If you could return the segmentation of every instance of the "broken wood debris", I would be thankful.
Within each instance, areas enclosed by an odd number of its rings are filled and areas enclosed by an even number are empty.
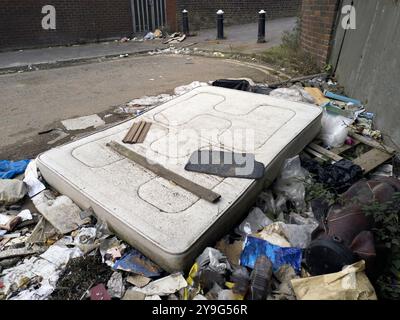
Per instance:
[[[309,144],[304,150],[311,155],[324,161],[329,160],[336,162],[346,159],[339,155],[361,144],[363,144],[372,147],[372,149],[362,154],[352,161],[355,164],[359,166],[363,169],[363,173],[366,174],[370,172],[379,166],[392,158],[395,151],[394,149],[376,141],[357,134],[351,130],[349,134],[354,140],[354,145],[347,145],[329,150],[321,146],[321,141],[317,140]]]
[[[135,122],[123,140],[123,143],[130,144],[143,143],[149,131],[152,124],[148,122],[142,121],[139,122]]]
[[[396,150],[390,147],[378,142],[377,141],[358,134],[353,131],[350,130],[349,132],[349,136],[359,141],[364,144],[368,145],[372,147],[388,153],[392,154],[396,153]]]

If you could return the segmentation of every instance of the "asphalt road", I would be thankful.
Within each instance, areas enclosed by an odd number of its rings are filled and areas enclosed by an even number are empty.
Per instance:
[[[235,64],[225,60],[200,57],[178,56],[164,56],[144,56],[130,57],[112,61],[79,65],[47,70],[1,75],[0,80],[0,106],[1,110],[0,125],[0,159],[12,159],[35,156],[39,152],[52,147],[45,141],[55,137],[38,136],[38,132],[55,127],[61,127],[59,121],[80,116],[103,112],[138,97],[163,93],[171,93],[175,87],[190,83],[195,80],[206,81],[230,77],[234,78],[246,77],[258,82],[267,82],[275,79],[257,68]]]

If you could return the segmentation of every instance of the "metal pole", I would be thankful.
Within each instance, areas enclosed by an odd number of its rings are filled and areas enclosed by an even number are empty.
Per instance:
[[[224,11],[222,10],[218,10],[217,13],[217,39],[224,39]]]
[[[258,37],[258,43],[264,43],[266,42],[265,38],[266,32],[266,11],[262,10],[259,13],[259,18]]]
[[[184,34],[189,35],[189,21],[188,12],[185,8],[182,12],[182,16],[183,32]]]

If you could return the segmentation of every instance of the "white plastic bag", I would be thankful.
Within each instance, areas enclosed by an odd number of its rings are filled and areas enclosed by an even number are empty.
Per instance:
[[[322,118],[321,125],[322,123],[322,128],[319,136],[323,141],[326,146],[335,148],[343,145],[348,135],[349,131],[348,126],[354,122],[353,120],[342,116],[329,113],[325,111]]]

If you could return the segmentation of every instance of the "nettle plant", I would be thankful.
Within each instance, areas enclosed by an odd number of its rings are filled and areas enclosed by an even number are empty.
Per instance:
[[[380,292],[380,296],[385,299],[400,299],[400,227],[399,223],[400,207],[400,192],[394,194],[392,200],[384,203],[379,203],[375,202],[363,207],[364,212],[367,216],[371,216],[375,222],[375,226],[373,230],[377,242],[384,244],[390,251],[386,267],[383,273],[377,281],[378,289]]]

